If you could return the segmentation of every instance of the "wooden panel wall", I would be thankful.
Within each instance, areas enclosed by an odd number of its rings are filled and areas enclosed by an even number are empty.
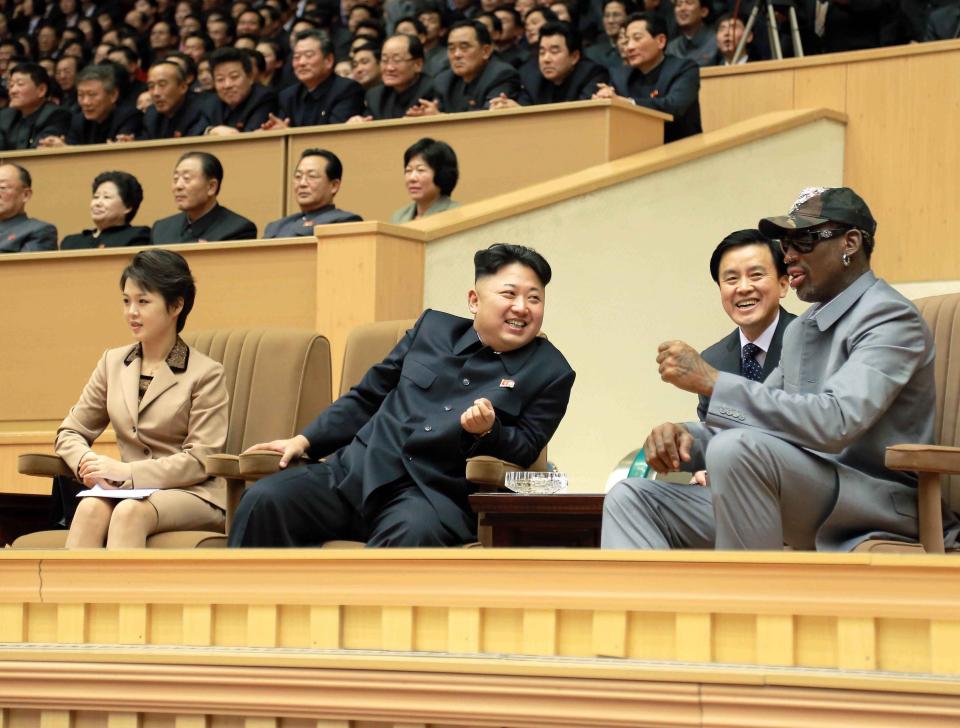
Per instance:
[[[960,137],[953,131],[960,114],[960,84],[946,81],[960,76],[960,40],[748,65],[734,69],[707,69],[702,72],[701,103],[705,130],[712,130],[761,113],[775,110],[826,107],[845,113],[848,118],[844,181],[864,196],[879,223],[874,265],[879,274],[894,282],[960,279],[960,250],[955,219],[960,190]],[[777,174],[777,160],[760,160],[755,168],[742,171],[762,182],[765,176]]]

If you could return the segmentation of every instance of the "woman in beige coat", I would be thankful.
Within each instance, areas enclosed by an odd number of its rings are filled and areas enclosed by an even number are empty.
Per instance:
[[[225,485],[222,481],[206,478],[205,457],[223,451],[227,432],[228,404],[222,365],[186,345],[179,336],[195,299],[195,285],[185,258],[169,250],[153,249],[138,253],[120,277],[125,319],[137,344],[106,350],[77,402],[59,428],[55,449],[85,487],[159,489],[143,499],[119,499],[91,496],[80,499],[67,539],[67,548],[142,548],[150,534],[176,530],[224,530]],[[95,452],[92,445],[108,424],[113,426],[121,455],[120,461]]]

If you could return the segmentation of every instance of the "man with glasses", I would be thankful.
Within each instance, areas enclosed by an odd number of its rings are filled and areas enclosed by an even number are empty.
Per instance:
[[[25,210],[26,205],[32,196],[32,181],[30,173],[23,167],[13,162],[0,163],[0,253],[55,251],[57,247],[57,231],[55,225],[28,217]]]
[[[647,461],[657,472],[708,469],[707,486],[670,484],[633,478],[620,482],[605,499],[602,544],[606,548],[714,548],[726,550],[780,550],[785,543],[795,549],[849,551],[866,539],[917,540],[916,475],[885,469],[884,448],[897,443],[932,443],[935,407],[933,340],[916,307],[870,271],[876,223],[866,203],[851,188],[805,189],[786,216],[761,219],[759,229],[780,242],[792,288],[811,307],[786,328],[779,367],[762,383],[715,370],[681,340],[660,344],[657,359],[662,380],[711,398],[705,423],[667,423],[654,428],[644,445]],[[945,508],[945,542],[954,544],[960,524]]]
[[[424,54],[423,47],[418,37],[406,34],[396,34],[387,39],[382,48],[380,62],[382,84],[369,89],[366,94],[366,112],[364,116],[353,117],[350,121],[366,121],[399,118],[418,114],[420,99],[433,100],[434,94],[430,80],[423,74]]]
[[[267,239],[306,236],[312,235],[314,226],[325,224],[362,221],[362,217],[354,213],[339,209],[334,204],[334,199],[340,188],[343,169],[340,159],[333,153],[324,149],[304,149],[293,177],[295,195],[301,211],[267,224],[263,237]]]

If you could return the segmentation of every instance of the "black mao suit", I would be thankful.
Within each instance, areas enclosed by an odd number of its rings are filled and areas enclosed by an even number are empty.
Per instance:
[[[611,80],[618,94],[632,99],[639,106],[671,114],[675,119],[664,124],[664,142],[668,143],[702,132],[699,98],[700,76],[699,67],[692,60],[664,55],[662,62],[645,74],[638,69],[625,66],[611,72]]]
[[[428,309],[384,361],[370,369],[359,384],[319,415],[303,432],[310,444],[308,455],[314,458],[327,456],[324,462],[286,470],[263,479],[245,493],[229,534],[231,546],[307,546],[335,539],[365,539],[369,546],[441,546],[475,541],[476,518],[471,512],[467,497],[475,490],[465,478],[465,459],[477,455],[492,455],[524,466],[533,462],[553,434],[565,412],[575,374],[555,346],[540,337],[518,350],[498,354],[481,344],[470,320]],[[481,396],[490,399],[498,417],[491,432],[479,439],[461,429],[460,415]]]
[[[739,328],[735,328],[732,333],[703,351],[701,355],[706,362],[720,371],[740,375],[742,359]],[[779,319],[762,367],[762,372],[765,379],[776,368],[780,360],[784,332],[787,326],[796,316],[788,312],[781,306],[779,310]],[[703,395],[698,395],[699,401],[697,412],[700,421],[705,421],[709,407],[710,398]]]

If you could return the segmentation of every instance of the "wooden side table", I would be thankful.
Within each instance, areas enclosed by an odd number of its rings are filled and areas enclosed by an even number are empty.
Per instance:
[[[600,534],[604,494],[579,494],[527,495],[497,492],[472,494],[469,499],[471,506],[478,515],[478,538],[484,547],[556,547],[599,548]]]

